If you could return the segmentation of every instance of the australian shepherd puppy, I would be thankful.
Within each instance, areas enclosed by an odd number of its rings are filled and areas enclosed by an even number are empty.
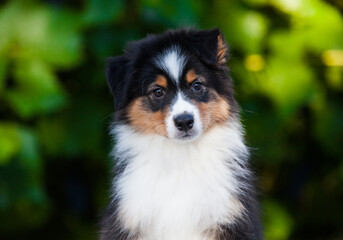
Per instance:
[[[109,86],[115,101],[115,119],[111,132],[115,140],[113,155],[116,160],[116,173],[113,181],[111,201],[102,219],[101,240],[210,240],[233,239],[261,239],[260,224],[252,174],[248,165],[248,149],[244,143],[237,102],[234,100],[233,85],[226,66],[228,55],[228,49],[222,34],[218,29],[204,31],[188,30],[168,31],[161,35],[150,35],[142,40],[130,43],[127,47],[124,55],[109,59],[106,73]]]

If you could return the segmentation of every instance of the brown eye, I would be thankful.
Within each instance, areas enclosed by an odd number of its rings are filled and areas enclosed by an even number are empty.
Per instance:
[[[153,90],[153,93],[155,97],[160,98],[164,96],[164,90],[161,88],[157,88]]]
[[[193,91],[198,92],[202,90],[203,88],[203,87],[202,83],[198,82],[194,82],[192,85],[192,87]]]

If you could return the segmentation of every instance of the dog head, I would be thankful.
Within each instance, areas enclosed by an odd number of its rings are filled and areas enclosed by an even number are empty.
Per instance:
[[[116,121],[130,126],[137,131],[146,134],[158,134],[177,141],[192,141],[208,130],[216,126],[224,124],[231,119],[238,108],[233,96],[232,80],[228,75],[228,69],[225,65],[228,57],[228,49],[223,36],[218,29],[204,31],[188,30],[168,31],[161,35],[150,35],[143,39],[129,44],[123,56],[109,58],[106,71],[107,80],[111,91],[114,96],[116,113]]]

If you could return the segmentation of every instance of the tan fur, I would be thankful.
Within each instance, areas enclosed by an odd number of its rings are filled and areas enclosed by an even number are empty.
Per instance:
[[[230,112],[229,113],[230,108],[229,104],[222,98],[218,96],[217,96],[215,100],[210,101],[206,103],[200,102],[202,103],[196,102],[193,103],[196,104],[199,109],[202,122],[204,131],[205,131],[211,128],[216,125],[224,124],[229,118]]]
[[[227,45],[226,45],[224,40],[222,36],[223,35],[218,35],[217,40],[217,62],[220,64],[225,64],[227,60],[226,57],[228,49]]]
[[[188,71],[186,75],[186,80],[188,84],[191,84],[197,77],[196,73],[195,73],[194,69],[192,69]]]
[[[167,87],[167,79],[162,75],[158,75],[156,78],[156,79],[155,83],[159,86],[164,88],[165,90]]]
[[[151,134],[157,134],[165,136],[167,136],[167,133],[164,119],[165,119],[167,111],[169,110],[166,109],[163,111],[152,112],[144,108],[142,100],[142,97],[134,101],[130,106],[128,110],[128,116],[132,126],[137,130],[144,133]]]

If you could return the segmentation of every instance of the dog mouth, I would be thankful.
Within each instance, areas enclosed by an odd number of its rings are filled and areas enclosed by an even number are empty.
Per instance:
[[[174,138],[176,141],[185,142],[191,142],[195,140],[199,135],[200,134],[196,131],[189,131],[183,132],[185,131],[181,132],[180,132],[174,136]]]

